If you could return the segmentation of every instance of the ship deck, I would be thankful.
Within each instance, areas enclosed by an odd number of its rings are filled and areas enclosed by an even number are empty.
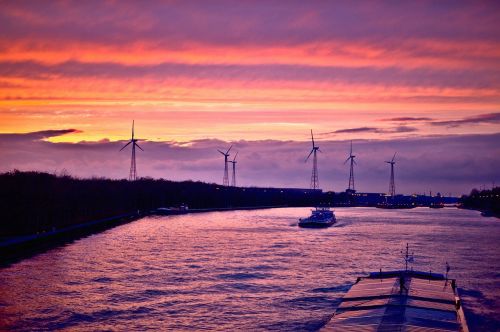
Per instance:
[[[344,297],[334,315],[321,331],[358,331],[362,332],[375,331],[459,331],[468,332],[467,327],[456,291],[454,280],[446,280],[442,275],[416,272],[392,271],[394,272],[374,273],[367,277],[359,278]],[[403,283],[400,281],[403,274]]]

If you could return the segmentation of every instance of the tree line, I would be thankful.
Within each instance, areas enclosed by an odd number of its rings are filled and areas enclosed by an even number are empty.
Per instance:
[[[145,212],[161,207],[176,206],[186,204],[191,208],[255,207],[260,206],[310,206],[330,199],[319,190],[240,187],[224,187],[220,185],[200,182],[189,181],[175,182],[162,179],[142,178],[136,181],[118,180],[102,178],[79,179],[68,175],[57,175],[40,172],[29,172],[14,171],[0,174],[0,210],[2,214],[0,224],[0,237],[38,233],[76,224],[138,211]]]
[[[478,210],[486,212],[498,217],[500,217],[500,187],[496,186],[495,188],[489,189],[480,190],[476,189],[472,189],[469,195],[465,195],[461,197],[460,202],[461,206],[465,208]]]

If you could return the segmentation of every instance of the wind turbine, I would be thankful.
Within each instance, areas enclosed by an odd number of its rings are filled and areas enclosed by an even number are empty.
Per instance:
[[[229,186],[228,167],[228,163],[229,151],[231,150],[232,146],[232,144],[229,149],[225,152],[224,152],[220,150],[216,150],[219,152],[223,155],[224,155],[224,168],[223,185],[225,186]]]
[[[317,151],[321,151],[318,146],[315,145],[312,129],[311,130],[311,131],[312,148],[308,156],[305,161],[306,163],[312,154],[313,154],[313,168],[311,177],[310,188],[313,189],[319,189],[318,171],[317,166]]]
[[[236,158],[238,154],[238,151],[231,162],[230,160],[229,162],[232,163],[232,181],[231,186],[236,187],[236,162],[237,164]]]
[[[349,156],[344,163],[345,165],[346,163],[346,162],[350,160],[350,174],[349,178],[348,191],[355,191],[354,180],[354,164],[358,165],[357,164],[354,159],[356,156],[352,154],[352,142],[351,140],[350,154]]]
[[[396,153],[394,153],[393,158],[392,157],[391,161],[384,161],[387,163],[391,165],[391,173],[390,180],[389,193],[393,198],[395,195],[395,186],[394,175],[394,171],[395,157]]]
[[[132,132],[132,137],[130,141],[118,151],[122,151],[126,147],[131,144],[132,144],[132,150],[131,163],[129,177],[129,181],[134,181],[138,178],[137,177],[136,158],[135,149],[137,146],[140,150],[145,151],[137,144],[138,140],[134,138],[134,121],[133,119]]]

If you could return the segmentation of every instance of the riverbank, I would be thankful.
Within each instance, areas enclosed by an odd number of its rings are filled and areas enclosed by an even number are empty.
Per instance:
[[[152,211],[151,212],[152,215],[174,215],[195,213],[216,212],[230,211],[245,210],[257,210],[262,209],[281,208],[290,207],[287,205],[271,205],[269,206],[260,206],[238,207],[225,207],[213,208],[193,209],[169,208],[159,208]]]
[[[220,209],[236,207],[289,206],[308,206],[333,201],[333,195],[325,194],[319,190],[284,188],[229,187],[213,184],[189,181],[177,182],[160,179],[142,178],[136,181],[105,179],[100,178],[80,179],[67,176],[58,176],[46,173],[13,171],[8,173],[0,174],[0,209],[2,216],[0,223],[0,238],[30,235],[36,233],[40,234],[96,220],[133,213],[137,211],[150,211],[162,206],[177,206],[186,205],[193,209],[203,210],[216,208]]]
[[[460,206],[459,204],[458,208],[460,209],[477,211],[481,213],[481,216],[486,217],[493,217],[500,218],[500,212],[492,210],[493,209],[486,209],[478,207],[470,207]]]
[[[500,187],[496,187],[489,190],[484,190],[478,191],[477,189],[473,189],[469,195],[465,195],[461,197],[460,202],[459,208],[480,211],[482,216],[487,217],[493,217],[500,218]]]
[[[145,216],[145,214],[138,212],[137,213],[125,214],[113,217],[77,224],[62,228],[30,235],[7,237],[0,240],[0,266],[4,266],[61,245],[89,235],[97,233],[125,223],[136,220]]]

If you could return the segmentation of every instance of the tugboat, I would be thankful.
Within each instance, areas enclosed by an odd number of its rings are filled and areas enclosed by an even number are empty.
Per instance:
[[[405,270],[398,271],[372,272],[368,276],[360,277],[343,298],[335,313],[321,331],[446,331],[469,332],[459,296],[455,279],[448,279],[448,273],[450,268],[447,262],[445,275],[430,272],[423,272],[408,270],[408,262],[413,261],[413,254],[409,255],[407,243],[405,259]]]
[[[299,227],[310,228],[324,228],[329,227],[336,223],[336,219],[334,213],[330,208],[326,207],[316,207],[312,212],[311,216],[306,218],[300,218],[298,225]]]

